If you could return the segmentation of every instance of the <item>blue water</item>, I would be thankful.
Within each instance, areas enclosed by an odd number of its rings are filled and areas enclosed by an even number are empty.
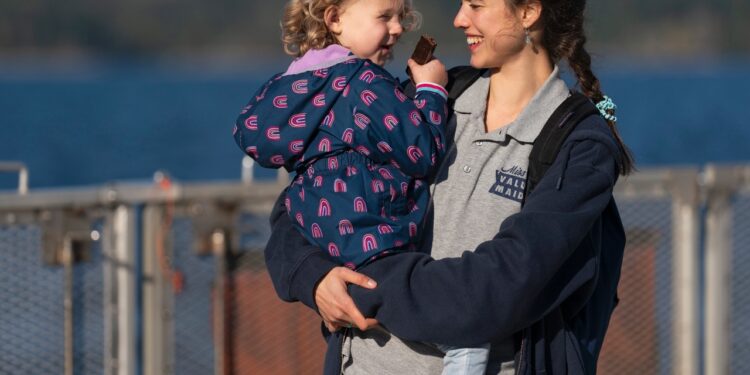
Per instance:
[[[96,185],[114,181],[150,178],[156,170],[165,170],[181,181],[239,179],[241,154],[231,136],[233,121],[247,99],[268,72],[217,74],[144,67],[135,68],[119,66],[90,73],[66,74],[26,74],[22,76],[0,75],[0,160],[19,160],[30,166],[30,188],[82,185]],[[662,165],[690,164],[697,165],[709,162],[750,162],[750,120],[746,111],[750,105],[750,64],[715,64],[690,67],[650,67],[626,66],[608,69],[599,73],[605,91],[617,101],[621,133],[642,167]],[[0,175],[0,189],[15,188],[15,175]]]

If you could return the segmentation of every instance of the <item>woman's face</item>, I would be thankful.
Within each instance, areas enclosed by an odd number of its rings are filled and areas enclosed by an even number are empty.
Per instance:
[[[454,27],[464,31],[471,56],[470,64],[476,68],[500,68],[506,63],[516,58],[525,46],[525,33],[518,16],[514,10],[507,6],[506,0],[462,0],[460,8],[454,19]]]

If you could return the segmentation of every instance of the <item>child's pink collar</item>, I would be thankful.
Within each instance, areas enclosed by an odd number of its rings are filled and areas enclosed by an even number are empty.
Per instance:
[[[284,75],[290,75],[329,67],[352,58],[351,51],[343,46],[337,44],[333,44],[323,49],[317,50],[310,50],[303,55],[292,62]]]

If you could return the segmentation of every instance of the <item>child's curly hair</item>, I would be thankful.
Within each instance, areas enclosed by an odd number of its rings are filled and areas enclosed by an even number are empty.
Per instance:
[[[294,57],[300,57],[311,49],[322,49],[337,42],[334,36],[328,29],[324,20],[324,12],[331,6],[341,7],[346,3],[354,0],[290,0],[286,5],[283,19],[281,24],[282,30],[282,40],[285,52]],[[404,31],[410,31],[418,28],[421,22],[421,16],[414,8],[411,0],[402,0],[402,7],[400,17]]]

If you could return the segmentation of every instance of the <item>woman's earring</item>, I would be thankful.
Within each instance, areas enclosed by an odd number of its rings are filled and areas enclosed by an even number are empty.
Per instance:
[[[527,45],[531,45],[532,43],[532,41],[530,33],[528,28],[526,28],[524,29],[525,33],[525,42]]]

